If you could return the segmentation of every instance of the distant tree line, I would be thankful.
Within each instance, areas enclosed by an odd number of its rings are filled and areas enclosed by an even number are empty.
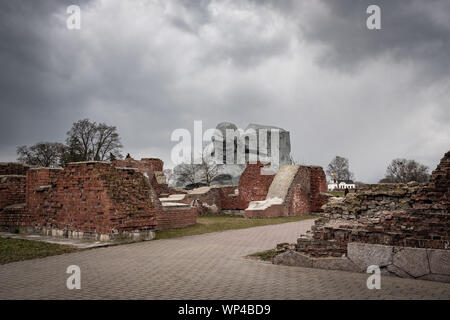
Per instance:
[[[115,126],[110,126],[103,123],[92,122],[88,118],[75,122],[67,133],[67,137],[65,143],[53,142],[40,142],[31,146],[19,146],[17,149],[18,161],[34,166],[51,167],[65,167],[69,162],[92,161],[103,161],[107,160],[111,161],[122,158],[121,150],[123,146],[120,141],[120,137]]]
[[[429,168],[426,166],[414,160],[400,159],[394,159],[388,166],[386,170],[385,177],[378,182],[381,183],[407,183],[413,181],[421,183],[428,182],[430,177],[428,172]],[[327,169],[327,173],[332,179],[336,179],[338,182],[352,180],[354,175],[349,169],[349,159],[340,156],[336,156],[330,163]],[[363,183],[357,182],[354,183],[358,185]]]

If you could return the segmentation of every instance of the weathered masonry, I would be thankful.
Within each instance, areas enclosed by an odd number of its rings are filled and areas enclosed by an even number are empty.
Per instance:
[[[19,231],[66,237],[94,239],[104,241],[126,239],[136,240],[153,238],[155,230],[185,227],[196,223],[198,214],[218,213],[227,210],[240,210],[248,218],[265,218],[270,217],[308,214],[313,211],[319,211],[321,206],[327,201],[325,175],[322,168],[291,165],[282,166],[277,173],[266,172],[266,167],[262,163],[248,164],[240,178],[238,186],[222,186],[204,187],[192,190],[174,189],[169,192],[163,172],[163,163],[160,159],[146,158],[137,161],[132,158],[110,162],[83,162],[71,163],[65,168],[35,168],[15,163],[0,163],[0,228],[12,231]]]
[[[316,220],[311,233],[298,239],[296,244],[280,244],[278,248],[282,253],[275,258],[275,263],[331,269],[358,271],[365,271],[369,265],[377,265],[387,274],[403,277],[450,282],[450,152],[447,152],[433,172],[429,183],[425,184],[412,183],[404,184],[384,184],[368,185],[354,193],[348,194],[346,198],[333,199],[323,207],[324,211],[321,218]]]
[[[175,202],[196,205],[200,214],[217,213],[224,210],[237,210],[244,211],[245,218],[261,218],[302,215],[321,211],[321,206],[328,201],[329,196],[325,193],[327,189],[325,173],[321,167],[311,166],[285,165],[281,167],[277,173],[268,171],[269,167],[259,162],[254,164],[247,164],[246,168],[240,177],[238,186],[218,186],[204,187],[192,190],[173,189],[169,197],[161,198],[161,202]]]
[[[120,167],[104,162],[87,162],[71,163],[65,169],[42,168],[32,168],[18,164],[4,163],[0,164],[0,228],[12,231],[19,230],[49,235],[102,240],[117,240],[121,239],[144,240],[153,239],[155,230],[188,226],[196,223],[197,209],[186,204],[161,204],[152,183],[159,187],[162,193],[164,185],[155,172],[162,171],[162,161],[154,159],[145,159],[141,162],[135,162],[136,168],[131,166],[132,160],[127,161],[127,167]]]

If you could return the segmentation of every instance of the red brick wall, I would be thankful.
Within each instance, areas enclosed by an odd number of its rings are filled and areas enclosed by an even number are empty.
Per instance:
[[[195,207],[179,209],[165,209],[158,212],[156,216],[157,218],[157,230],[162,230],[178,228],[183,228],[197,223],[197,210]]]
[[[141,172],[146,175],[149,179],[151,184],[155,190],[159,197],[163,193],[168,193],[168,184],[159,184],[155,176],[155,172],[159,171],[162,172],[163,170],[163,161],[159,159],[149,158],[144,158],[140,160],[136,160],[132,158],[121,160],[115,160],[111,163],[116,167],[131,168],[137,168]]]
[[[2,226],[15,227],[24,227],[33,225],[34,223],[33,217],[29,213],[25,204],[18,204],[7,207],[0,212],[0,229],[2,229]],[[10,228],[5,228],[9,231],[10,231]]]
[[[154,174],[153,176],[150,180],[150,182],[158,196],[161,197],[162,194],[168,194],[168,184],[165,183],[163,184],[158,183],[156,178]]]
[[[244,213],[244,217],[247,218],[251,219],[256,218],[269,218],[276,217],[287,216],[286,206],[279,204],[281,205],[273,205],[263,210],[245,210]]]
[[[153,168],[151,163],[146,163],[148,162],[136,160],[132,158],[127,158],[129,159],[120,160],[116,160],[112,161],[112,163],[115,167],[130,168],[135,168],[139,169],[140,172],[144,173],[150,178],[152,178],[153,174]]]
[[[311,187],[310,192],[311,196],[310,201],[310,210],[313,212],[320,212],[324,211],[320,208],[328,202],[328,197],[322,194],[327,192],[327,184],[326,177],[325,173],[321,167],[311,166]]]
[[[283,205],[278,205],[272,206],[264,210],[246,210],[244,216],[251,218],[256,218],[282,216],[306,215],[314,211],[321,211],[320,207],[327,202],[328,197],[320,194],[327,191],[325,172],[324,174],[322,167],[308,166],[300,166],[290,186]],[[249,170],[255,170],[253,167]]]
[[[298,171],[292,183],[289,191],[285,201],[285,206],[290,216],[301,215],[306,215],[310,213],[310,202],[311,190],[310,186],[311,182],[311,171],[309,167],[301,166]]]
[[[50,207],[51,202],[53,197],[51,193],[52,189],[56,184],[58,176],[62,171],[62,169],[38,168],[40,169],[32,169],[27,172],[26,185],[26,199],[27,207],[31,216],[33,216],[37,225],[40,226],[47,220],[52,210],[56,210]]]
[[[0,163],[0,176],[3,175],[26,175],[26,172],[29,170],[30,166],[23,164],[14,162],[2,163],[4,162]]]
[[[93,162],[69,164],[63,171],[45,169],[31,170],[28,175],[27,194],[29,213],[35,217],[37,226],[42,226],[61,229],[101,233],[110,233],[114,230],[121,231],[128,231],[154,229],[156,225],[156,212],[162,209],[154,191],[141,173],[134,169],[119,170],[107,163]]]
[[[9,175],[7,176],[0,176],[0,210],[5,207],[14,204],[23,203],[25,202],[26,180],[26,175]]]
[[[163,171],[164,162],[160,159],[154,158],[143,158],[142,157],[141,162],[148,163],[151,167],[153,171]]]
[[[110,234],[116,232],[126,232],[185,227],[197,223],[197,208],[193,207],[181,208],[163,208],[155,191],[148,180],[139,169],[131,168],[117,168],[106,162],[82,162],[69,164],[65,169],[42,168],[29,170],[26,176],[5,176],[1,181],[6,188],[0,190],[0,196],[2,206],[26,201],[27,205],[16,205],[0,211],[0,226],[13,227],[23,226],[52,228],[63,230]],[[220,202],[219,189],[214,189],[205,195],[205,201],[210,198]],[[158,166],[162,164],[157,161],[153,162]]]
[[[221,209],[226,210],[243,210],[247,207],[245,207],[245,203],[235,191],[239,189],[235,186],[224,186],[219,188],[220,192]]]
[[[243,206],[242,209],[247,208],[250,201],[254,201],[265,200],[270,186],[275,176],[276,175],[262,175],[261,170],[263,166],[259,161],[258,163],[254,164],[249,163],[239,179],[239,187],[238,185],[240,200]]]
[[[444,212],[445,214],[449,214],[450,202],[450,151],[448,151],[441,160],[438,166],[432,173],[429,183],[417,193],[417,195],[413,196],[413,200],[415,200],[414,208],[417,209],[426,210],[432,212]]]

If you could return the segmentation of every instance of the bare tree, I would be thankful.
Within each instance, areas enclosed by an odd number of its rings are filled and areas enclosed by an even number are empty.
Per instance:
[[[87,161],[91,160],[102,161],[108,158],[121,158],[122,156],[120,151],[122,147],[119,135],[115,126],[109,126],[104,123],[97,124],[96,122],[92,122],[85,118],[74,123],[72,127],[67,133],[68,136],[66,140],[68,148],[65,157],[66,162],[75,161]]]
[[[96,126],[96,133],[95,138],[93,142],[94,152],[94,160],[105,160],[106,156],[110,153],[115,157],[121,157],[120,150],[122,146],[119,135],[115,126],[109,126],[103,123],[101,123]]]
[[[31,165],[39,166],[44,167],[56,167],[62,165],[62,158],[66,148],[62,143],[41,142],[29,147],[27,146],[19,146],[17,149],[18,161]]]
[[[199,166],[199,169],[201,177],[202,182],[207,183],[205,184],[210,185],[213,180],[217,177],[218,173],[218,167],[217,165],[212,158],[203,156],[205,157],[202,157],[202,162]]]
[[[166,179],[166,181],[169,187],[172,187],[174,184],[174,180],[175,176],[172,169],[165,169],[164,168],[163,173]]]
[[[182,184],[186,185],[189,184],[193,184],[198,182],[198,165],[191,163],[184,163],[179,165],[176,169],[177,181]]]
[[[176,174],[178,182],[186,185],[188,184],[203,183],[209,185],[211,184],[213,180],[217,177],[219,173],[218,166],[215,162],[213,156],[208,156],[208,152],[205,152],[199,164],[192,163],[184,163],[178,166],[177,166],[175,174]]]
[[[330,163],[328,166],[327,173],[328,175],[339,182],[342,181],[350,180],[353,178],[353,174],[349,169],[349,160],[346,158],[338,156],[336,156]]]
[[[387,168],[385,176],[386,177],[379,182],[405,183],[413,181],[420,182],[427,182],[430,176],[428,173],[428,167],[419,163],[414,160],[400,159],[394,159],[391,163]]]

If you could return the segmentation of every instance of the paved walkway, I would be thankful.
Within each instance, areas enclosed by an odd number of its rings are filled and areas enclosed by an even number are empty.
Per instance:
[[[294,242],[298,235],[310,228],[312,220],[240,230],[235,230],[174,239],[152,241],[112,247],[93,249],[81,252],[8,264],[0,266],[0,299],[410,299],[450,299],[450,284],[395,278],[386,276],[382,278],[381,290],[368,290],[365,282],[369,275],[336,271],[280,266],[245,258],[247,254],[272,248],[279,242]],[[78,265],[81,269],[81,290],[67,290],[66,285],[66,268],[70,265]]]

